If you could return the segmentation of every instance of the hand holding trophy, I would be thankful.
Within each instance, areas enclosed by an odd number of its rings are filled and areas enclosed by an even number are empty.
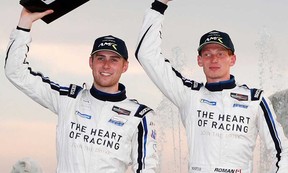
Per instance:
[[[48,24],[55,20],[71,11],[85,3],[89,1],[90,0],[20,0],[20,4],[25,7],[25,8],[31,12],[41,12],[51,9],[54,11],[52,14],[45,16],[42,19],[43,21]]]

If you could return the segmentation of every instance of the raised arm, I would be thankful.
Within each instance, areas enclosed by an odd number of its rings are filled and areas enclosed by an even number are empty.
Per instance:
[[[30,30],[34,21],[36,21],[44,16],[52,13],[52,10],[48,10],[44,12],[38,13],[32,13],[24,8],[22,10],[17,28],[12,31],[9,42],[5,59],[5,63],[4,70],[5,68],[5,73],[10,82],[20,90],[31,98],[38,103],[56,113],[58,110],[57,104],[60,94],[66,93],[69,87],[63,87],[58,84],[51,81],[48,77],[44,77],[41,73],[34,71],[29,65],[28,60],[27,62],[28,53],[30,49],[30,45],[32,40]]]
[[[283,173],[287,172],[288,166],[288,140],[283,131],[283,129],[279,122],[277,120],[273,107],[270,102],[267,98],[263,97],[261,102],[260,103],[259,108],[259,112],[260,112],[258,121],[259,133],[262,140],[265,144],[266,147],[268,151],[268,153],[271,153],[272,159],[271,172]]]
[[[182,76],[180,72],[171,65],[170,61],[166,58],[162,52],[162,42],[163,34],[162,30],[164,18],[164,13],[168,6],[164,3],[170,2],[167,0],[163,0],[159,1],[153,1],[151,8],[147,10],[144,19],[140,33],[138,41],[137,50],[136,48],[135,56],[147,74],[154,83],[169,100],[171,100],[177,107],[181,107],[185,104],[187,99],[190,95],[188,93],[195,88],[199,88],[199,86],[196,82],[189,80]]]

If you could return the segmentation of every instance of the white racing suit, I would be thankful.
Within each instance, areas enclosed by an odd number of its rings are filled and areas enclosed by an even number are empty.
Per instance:
[[[262,90],[254,89],[250,89],[244,85],[237,85],[232,74],[230,80],[206,85],[185,78],[175,69],[171,65],[169,60],[165,59],[161,51],[163,14],[167,6],[156,1],[152,4],[152,8],[147,10],[145,16],[141,30],[138,44],[135,55],[147,74],[168,99],[174,103],[178,108],[180,112],[182,122],[186,130],[189,152],[189,173],[252,173],[253,165],[253,152],[258,134],[259,134],[267,150],[272,153],[273,163],[269,173],[288,173],[288,148],[287,139],[284,135],[281,125],[276,121],[276,117],[269,101],[263,95]]]
[[[58,115],[57,132],[57,173],[124,173],[130,164],[135,173],[154,173],[158,163],[158,159],[156,149],[156,134],[154,120],[154,112],[148,107],[126,97],[126,91],[124,85],[119,84],[120,93],[114,94],[103,93],[92,86],[92,89],[85,89],[77,85],[63,86],[53,82],[48,78],[37,72],[34,72],[28,64],[26,58],[31,40],[30,32],[15,29],[11,34],[5,62],[5,71],[8,78],[16,87],[40,104]]]

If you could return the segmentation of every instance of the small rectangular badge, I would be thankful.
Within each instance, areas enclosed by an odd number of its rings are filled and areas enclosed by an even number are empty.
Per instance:
[[[131,112],[131,111],[125,109],[115,106],[113,106],[112,111],[113,111],[120,115],[124,115],[129,116]]]
[[[248,101],[248,95],[246,95],[235,93],[230,93],[230,96],[235,99],[239,101]]]
[[[42,12],[49,9],[55,10],[53,11],[55,12],[42,18],[43,21],[48,24],[62,16],[75,9],[85,3],[89,1],[90,0],[20,0],[20,4],[24,7],[31,12]]]

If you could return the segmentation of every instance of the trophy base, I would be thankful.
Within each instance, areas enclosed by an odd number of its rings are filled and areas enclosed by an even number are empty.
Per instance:
[[[20,4],[24,7],[31,12],[42,12],[46,10],[50,9],[54,10],[54,13],[48,15],[43,17],[42,20],[46,23],[48,24],[62,16],[75,9],[85,3],[89,1],[90,0],[20,0]]]

